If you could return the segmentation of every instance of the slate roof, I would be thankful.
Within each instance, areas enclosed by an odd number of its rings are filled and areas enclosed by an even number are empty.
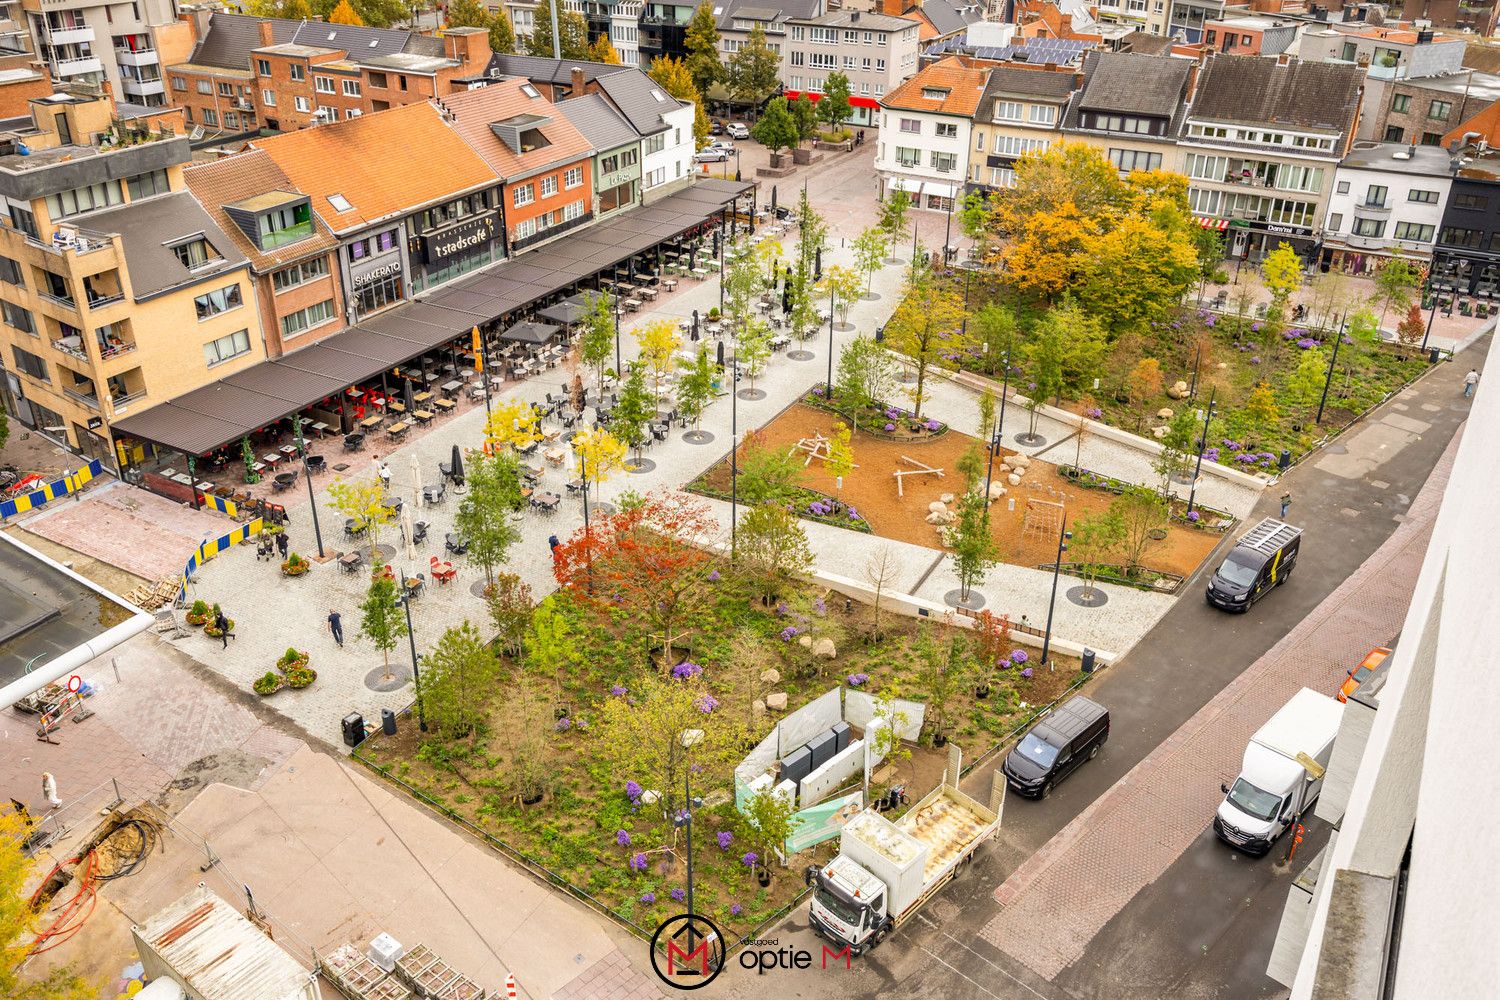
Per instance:
[[[1293,59],[1282,65],[1276,60],[1257,57],[1214,55],[1202,71],[1190,109],[1191,118],[1228,122],[1281,125],[1289,127],[1344,132],[1351,130],[1358,107],[1364,72],[1356,66]]]
[[[601,94],[587,94],[554,105],[578,130],[596,151],[606,151],[639,142],[639,137],[627,120],[616,111]]]
[[[79,222],[93,230],[121,235],[135,301],[151,298],[181,286],[196,284],[244,266],[248,262],[231,239],[188,192],[176,192],[80,217]],[[220,266],[189,272],[169,246],[200,234],[225,258]]]
[[[984,11],[982,6],[976,3],[955,2],[955,0],[927,0],[921,6],[921,10],[940,35],[947,35],[962,30],[970,24],[983,19]]]
[[[883,98],[881,102],[883,107],[972,117],[978,108],[991,69],[969,66],[960,57],[949,57],[925,69],[903,83]],[[922,92],[930,88],[948,90],[947,95],[941,99],[924,97]]]
[[[1065,102],[1074,89],[1076,73],[1029,69],[1007,66],[998,66],[992,69],[979,109],[988,117],[994,117],[991,113],[994,100],[1001,95],[1021,95],[1046,100]]]
[[[581,132],[544,97],[529,97],[520,90],[526,81],[511,78],[479,89],[454,94],[443,99],[443,104],[451,113],[451,132],[469,146],[497,174],[508,181],[523,179],[538,172],[591,156],[594,150]],[[542,116],[547,120],[537,128],[550,144],[518,155],[496,135],[490,126],[524,115]]]
[[[274,269],[316,253],[325,252],[338,242],[317,212],[313,212],[313,235],[301,241],[263,253],[226,214],[224,206],[255,195],[276,191],[296,192],[297,188],[266,151],[254,149],[214,161],[188,165],[183,172],[188,188],[212,219],[229,237],[235,246],[262,272]]]
[[[488,63],[487,74],[492,77],[512,76],[525,78],[537,83],[556,84],[566,86],[571,84],[571,70],[576,67],[583,70],[585,82],[591,82],[605,76],[628,71],[632,67],[577,60],[556,60],[551,58],[525,55],[510,55],[494,53]]]
[[[247,69],[251,52],[262,45],[259,28],[262,18],[216,11],[210,15],[208,28],[200,39],[186,62],[195,65],[240,69]],[[273,42],[278,44],[292,42],[301,22],[272,18]]]
[[[687,105],[667,94],[659,85],[643,72],[632,68],[630,72],[613,74],[599,78],[598,86],[612,104],[643,137],[663,131],[668,127],[664,115]]]
[[[438,108],[429,102],[420,102],[333,124],[255,140],[249,145],[267,152],[297,189],[311,196],[312,209],[337,233],[349,232],[465,193],[497,180],[492,170],[443,120]],[[341,213],[328,198],[340,193],[351,206]],[[390,155],[393,150],[419,151],[419,155]]]
[[[1190,61],[1128,53],[1088,53],[1085,58],[1084,70],[1086,79],[1080,98],[1075,102],[1079,109],[1172,118],[1181,105],[1183,88],[1192,67]]]
[[[889,15],[877,12],[848,10],[832,10],[820,16],[805,18],[791,18],[795,22],[824,27],[844,28],[864,30],[899,31],[915,27],[919,23],[913,18]]]

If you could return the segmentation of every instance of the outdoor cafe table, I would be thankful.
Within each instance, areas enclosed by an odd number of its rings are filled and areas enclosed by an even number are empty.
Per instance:
[[[457,379],[454,379],[442,385],[441,390],[444,395],[451,398],[454,395],[462,388],[463,382]]]
[[[295,456],[297,452],[297,447],[294,445],[289,444],[281,446],[281,447],[277,450],[289,460]]]
[[[412,413],[412,417],[416,419],[418,423],[424,424],[433,419],[433,413],[425,410],[417,410]]]
[[[367,430],[371,430],[379,426],[383,419],[382,415],[375,415],[360,421],[360,426]]]
[[[262,460],[270,468],[275,469],[284,457],[279,453],[273,452],[262,456]]]
[[[403,420],[391,425],[388,429],[388,435],[394,439],[398,439],[404,435],[408,428],[408,426]]]
[[[658,293],[655,289],[648,287],[639,288],[638,294],[648,301],[654,301],[657,297]]]
[[[433,401],[432,405],[440,410],[447,412],[453,410],[456,405],[454,401],[450,399],[440,399]],[[482,387],[478,390],[481,397],[483,394]]]
[[[400,414],[403,414],[407,411],[403,402],[392,400],[389,404],[389,409],[393,412]]]
[[[670,292],[674,290],[678,283],[677,279],[673,278],[667,278],[662,283],[666,290]]]
[[[312,429],[317,433],[320,438],[322,437],[324,433],[331,429],[329,424],[325,422],[317,422],[312,425]]]
[[[429,391],[425,391],[414,394],[413,399],[414,402],[420,404],[425,403],[432,398],[432,393]]]

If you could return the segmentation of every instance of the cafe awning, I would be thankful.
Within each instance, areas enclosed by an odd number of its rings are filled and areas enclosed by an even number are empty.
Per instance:
[[[514,324],[499,335],[501,340],[526,344],[538,345],[546,343],[560,331],[561,327],[555,325],[525,321]]]

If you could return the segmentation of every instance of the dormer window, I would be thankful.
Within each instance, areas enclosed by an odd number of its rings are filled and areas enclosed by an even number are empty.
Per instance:
[[[310,237],[314,231],[309,196],[294,192],[272,190],[224,206],[224,211],[246,236],[262,251],[271,251]]]
[[[194,271],[222,263],[223,257],[202,234],[169,246],[182,265],[190,271]]]
[[[927,100],[940,101],[946,100],[950,94],[950,90],[946,88],[942,88],[924,87],[922,91],[922,98]]]

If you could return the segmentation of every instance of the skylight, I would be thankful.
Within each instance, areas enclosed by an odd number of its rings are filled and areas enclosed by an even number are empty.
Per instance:
[[[540,95],[536,88],[529,83],[523,83],[520,87],[521,92],[529,98],[539,98]]]
[[[338,213],[348,212],[352,210],[352,204],[340,193],[335,193],[327,196],[330,203]]]
[[[659,102],[666,102],[666,97],[659,89],[652,88],[651,93],[655,100]]]
[[[368,44],[368,47],[373,48],[378,46],[379,42],[379,38],[377,37],[371,39]]]

